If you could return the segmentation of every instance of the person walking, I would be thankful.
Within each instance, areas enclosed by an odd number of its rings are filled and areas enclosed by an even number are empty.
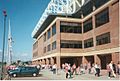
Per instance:
[[[66,78],[68,78],[68,65],[66,63],[65,68]]]
[[[120,62],[118,62],[117,65],[117,72],[119,76],[120,74]]]
[[[72,67],[73,71],[73,74],[76,74],[76,64],[74,63]]]
[[[107,63],[107,67],[105,68],[107,68],[108,78],[111,78],[111,73],[112,71],[110,67],[109,63]]]
[[[90,75],[91,71],[91,63],[89,61],[87,68],[88,66],[88,72]]]
[[[112,74],[115,78],[116,76],[115,72],[114,74],[113,65],[113,61],[111,61],[109,65],[111,70],[110,77],[112,72]]]
[[[100,68],[99,64],[96,63],[95,66],[94,66],[96,71],[95,76],[97,75],[99,78],[100,74]]]
[[[56,74],[56,69],[57,67],[55,63],[52,68],[53,68],[53,74]]]
[[[113,61],[113,70],[116,75],[116,65]]]
[[[72,65],[68,64],[68,72],[69,78],[72,78],[71,66]]]

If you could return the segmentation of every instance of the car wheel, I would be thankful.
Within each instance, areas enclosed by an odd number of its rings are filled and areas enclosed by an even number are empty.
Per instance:
[[[13,77],[16,77],[17,75],[18,74],[13,74]]]
[[[34,78],[36,76],[38,75],[35,73],[33,73]]]

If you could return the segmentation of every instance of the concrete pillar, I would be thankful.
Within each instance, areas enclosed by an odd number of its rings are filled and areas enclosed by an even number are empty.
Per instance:
[[[40,58],[39,64],[41,65],[41,60]]]
[[[95,50],[96,46],[96,39],[95,30],[96,26],[95,19],[95,15],[93,15],[92,18],[93,30],[92,34],[93,36],[93,46],[94,44],[93,52]]]
[[[39,59],[37,64],[39,65],[40,64],[40,60]]]
[[[82,21],[81,25],[82,29],[82,47],[84,51],[84,32],[83,27],[84,29],[83,23]]]
[[[82,62],[83,64],[87,64],[88,62],[85,56],[82,57]]]
[[[94,63],[97,63],[101,65],[101,61],[98,55],[95,54],[94,57]]]
[[[56,59],[57,68],[60,69],[61,68],[60,65],[60,56],[57,56]]]
[[[42,64],[45,64],[45,59],[42,59]]]
[[[46,63],[48,66],[49,62],[48,57],[46,60]]]
[[[57,31],[56,38],[56,47],[57,51],[61,52],[60,46],[61,40],[60,42],[61,37],[60,28],[60,20],[57,20],[56,23],[56,33]]]
[[[51,63],[52,66],[54,64],[54,60],[52,56],[50,59]]]
[[[120,53],[116,52],[117,53],[112,53],[112,60],[115,64],[119,63],[117,62],[120,61],[120,57],[119,59]]]
[[[48,61],[50,65],[51,63],[50,58],[48,58]]]

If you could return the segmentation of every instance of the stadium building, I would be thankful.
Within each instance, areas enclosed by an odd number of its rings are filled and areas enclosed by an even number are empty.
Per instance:
[[[119,0],[87,0],[85,3],[72,14],[66,14],[62,15],[58,14],[54,14],[48,15],[40,27],[37,31],[33,36],[34,39],[36,39],[34,43],[33,44],[33,58],[32,60],[33,64],[52,64],[56,63],[58,67],[59,69],[63,63],[70,63],[71,65],[74,63],[78,66],[81,64],[86,64],[89,62],[93,63],[92,64],[97,62],[101,65],[101,69],[106,69],[106,64],[112,61],[116,63],[120,60],[119,57],[120,49],[119,30]]]

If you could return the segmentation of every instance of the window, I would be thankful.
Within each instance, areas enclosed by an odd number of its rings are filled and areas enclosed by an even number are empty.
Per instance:
[[[55,23],[52,27],[52,36],[56,34],[56,25]]]
[[[50,51],[51,49],[50,45],[51,47],[50,43],[47,47],[47,51]]]
[[[47,39],[49,39],[51,34],[50,32],[50,28],[47,32]]]
[[[93,38],[89,38],[91,39],[84,40],[84,48],[94,47],[93,46]]]
[[[61,48],[82,48],[82,41],[73,41],[61,40]]]
[[[56,49],[56,42],[55,40],[52,44],[52,50]]]
[[[100,45],[110,43],[110,32],[103,34],[96,37],[96,42],[97,44],[95,45]]]
[[[44,53],[46,53],[46,47],[44,47]]]
[[[67,22],[61,22],[60,28],[60,32],[69,33],[82,33],[82,28],[80,23]]]
[[[84,22],[83,24],[84,28],[83,27],[84,33],[89,31],[93,29],[92,24],[92,18],[90,18],[90,19]]]
[[[45,43],[46,39],[46,32],[43,37]]]
[[[109,8],[106,8],[106,9],[99,13],[95,16],[96,23],[96,27],[98,27],[108,22],[109,22]]]
[[[98,8],[103,5],[107,2],[110,0],[101,0],[103,1],[99,0],[93,0],[96,8]]]

